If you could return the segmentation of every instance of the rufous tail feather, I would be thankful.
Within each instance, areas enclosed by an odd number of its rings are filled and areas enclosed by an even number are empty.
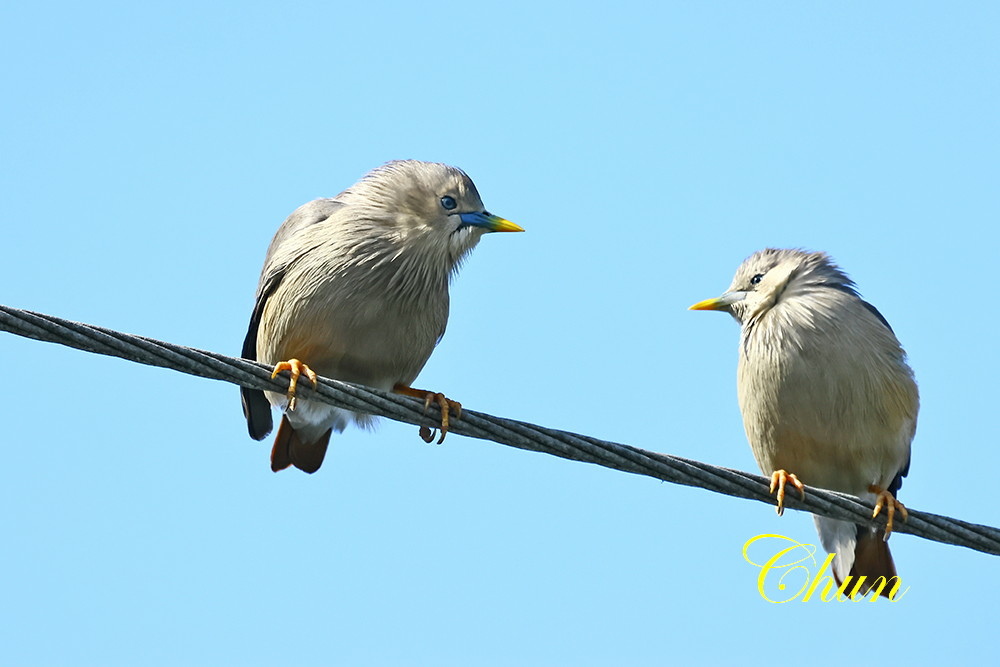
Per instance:
[[[304,472],[313,473],[321,467],[328,447],[332,429],[325,431],[316,441],[309,443],[303,442],[299,435],[291,425],[286,416],[283,416],[277,432],[271,454],[271,467],[274,473],[293,465]]]

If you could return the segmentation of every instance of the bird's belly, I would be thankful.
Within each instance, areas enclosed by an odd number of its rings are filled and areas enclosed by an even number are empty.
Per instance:
[[[296,357],[320,375],[389,391],[397,383],[410,384],[425,364],[436,344],[438,336],[445,326],[437,323],[432,315],[394,313],[384,307],[368,317],[354,309],[354,318],[337,317],[335,308],[330,312],[299,312],[293,325],[285,325],[281,336],[259,336],[257,341],[273,341],[259,346],[258,356],[263,363],[272,363]]]
[[[890,463],[880,456],[878,446],[868,440],[818,438],[791,427],[783,428],[779,426],[772,433],[751,439],[751,448],[763,474],[768,477],[773,471],[782,469],[794,474],[805,484],[858,495],[867,491],[868,485],[875,484],[886,486],[901,466],[903,462]]]
[[[844,373],[832,372],[820,377],[811,367],[799,377],[794,366],[783,368],[782,382],[774,383],[775,373],[766,372],[755,378],[753,369],[742,369],[746,391],[741,392],[740,400],[747,436],[758,464],[765,476],[780,468],[793,473],[806,484],[858,495],[865,493],[872,484],[885,488],[908,461],[913,419],[894,408],[883,392],[856,368]]]

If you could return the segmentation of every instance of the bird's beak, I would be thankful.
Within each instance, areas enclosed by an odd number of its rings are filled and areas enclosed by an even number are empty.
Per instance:
[[[746,292],[738,291],[734,292],[728,292],[717,298],[713,298],[701,301],[689,307],[689,310],[705,310],[730,311],[730,306],[735,303],[742,300],[746,297]]]
[[[525,231],[522,227],[510,221],[484,211],[480,212],[461,213],[459,216],[463,225],[468,225],[482,228],[489,232],[521,232]]]

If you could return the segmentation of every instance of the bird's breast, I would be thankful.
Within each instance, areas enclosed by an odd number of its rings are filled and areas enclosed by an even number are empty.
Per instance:
[[[743,341],[738,372],[738,394],[746,432],[756,459],[765,475],[782,468],[796,474],[804,483],[856,494],[866,490],[868,484],[887,484],[906,463],[916,417],[916,389],[907,369],[874,353],[862,341],[832,336],[801,340],[773,335],[770,339]]]
[[[294,279],[276,291],[266,307],[258,340],[258,358],[266,364],[294,357],[301,360],[321,375],[387,390],[399,383],[410,384],[427,361],[446,325],[448,312],[448,290],[427,293],[418,299],[402,299],[390,292],[373,288],[366,283],[332,279],[305,285]]]

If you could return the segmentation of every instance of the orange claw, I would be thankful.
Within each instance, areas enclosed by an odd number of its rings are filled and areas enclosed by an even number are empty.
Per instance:
[[[432,402],[436,402],[441,412],[441,422],[440,426],[441,434],[436,444],[442,444],[449,430],[450,416],[454,410],[454,419],[460,419],[463,406],[457,401],[448,399],[444,394],[417,389],[400,384],[393,388],[394,393],[424,399],[424,411],[428,410]],[[421,438],[428,443],[434,440],[434,429],[427,426],[421,426],[419,433]]]
[[[904,522],[908,520],[908,512],[904,505],[895,498],[891,492],[874,485],[869,485],[869,491],[877,495],[876,502],[872,517],[873,519],[878,516],[885,506],[887,513],[887,521],[884,534],[884,541],[888,540],[893,528],[894,516],[897,510],[901,512]]]
[[[804,486],[795,475],[782,469],[773,472],[771,478],[769,489],[770,494],[774,492],[777,487],[777,506],[776,511],[779,516],[783,515],[784,507],[785,488],[786,483],[790,483],[799,490],[802,499],[805,500],[805,491]]]
[[[289,401],[287,410],[292,411],[295,409],[296,399],[295,393],[298,381],[301,375],[305,374],[312,384],[314,389],[318,387],[318,375],[304,363],[297,359],[293,358],[287,361],[283,361],[276,364],[271,377],[274,378],[282,371],[289,371],[290,375],[289,384],[287,394]]]

